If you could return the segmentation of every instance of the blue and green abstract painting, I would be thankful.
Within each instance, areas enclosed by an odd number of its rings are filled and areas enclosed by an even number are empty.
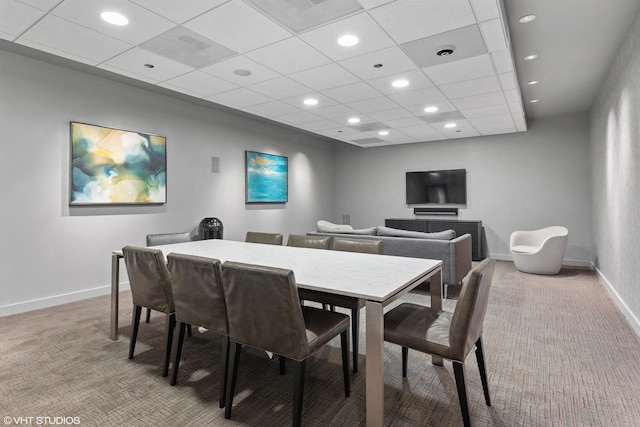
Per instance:
[[[246,203],[283,203],[288,201],[288,157],[262,153],[250,151],[246,151]]]

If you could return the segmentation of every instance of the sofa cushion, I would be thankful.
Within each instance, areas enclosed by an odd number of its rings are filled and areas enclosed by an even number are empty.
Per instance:
[[[447,230],[438,232],[428,233],[413,231],[404,230],[387,227],[383,226],[379,226],[377,229],[379,236],[405,237],[414,238],[428,239],[439,240],[450,240],[456,237],[454,230]]]
[[[326,232],[334,234],[338,234],[359,235],[369,235],[373,236],[377,235],[377,227],[372,227],[368,228],[360,229],[340,230],[337,230],[333,229],[329,231],[323,231],[319,229],[318,228],[318,232]]]
[[[335,224],[328,221],[322,220],[317,221],[317,231],[320,232],[334,233],[347,232],[353,230],[352,226],[344,224]]]

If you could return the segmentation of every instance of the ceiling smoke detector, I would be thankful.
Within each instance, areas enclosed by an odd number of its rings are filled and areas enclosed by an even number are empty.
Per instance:
[[[436,52],[437,55],[440,56],[448,56],[452,54],[455,50],[455,46],[449,45],[445,46],[443,46],[439,48]]]

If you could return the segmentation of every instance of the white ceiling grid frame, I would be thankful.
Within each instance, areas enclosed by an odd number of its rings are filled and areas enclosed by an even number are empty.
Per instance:
[[[174,0],[129,0],[132,2],[172,21],[178,24],[181,24],[198,16],[228,1],[229,0],[182,0],[178,1]]]
[[[248,52],[246,56],[282,74],[290,74],[309,69],[330,63],[330,59],[297,37],[290,37],[267,46]]]
[[[9,40],[13,40],[19,35],[40,19],[43,15],[43,11],[14,0],[3,0],[0,4],[0,37]]]

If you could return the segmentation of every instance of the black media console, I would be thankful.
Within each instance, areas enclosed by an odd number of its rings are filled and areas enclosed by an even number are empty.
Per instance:
[[[385,226],[400,229],[424,232],[434,232],[443,231],[449,229],[453,229],[456,233],[456,237],[465,234],[470,234],[472,239],[472,260],[477,261],[484,259],[484,251],[482,227],[482,221],[458,220],[434,219],[385,219]]]

